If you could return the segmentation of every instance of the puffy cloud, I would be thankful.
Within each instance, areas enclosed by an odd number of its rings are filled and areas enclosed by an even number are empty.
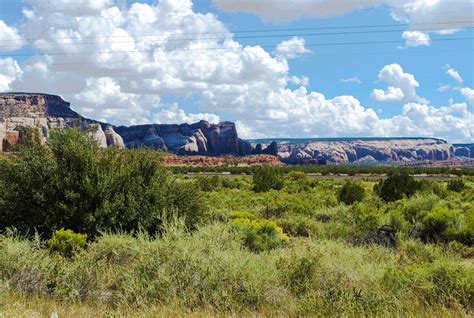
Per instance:
[[[402,37],[406,42],[405,46],[407,47],[426,46],[430,45],[431,41],[429,35],[425,33],[417,31],[407,31],[403,32]]]
[[[176,103],[175,103],[166,108],[160,109],[160,111],[154,114],[154,123],[165,124],[188,123],[192,123],[196,122],[200,120],[205,120],[211,123],[217,123],[221,120],[218,115],[207,113],[200,113],[196,114],[190,113],[186,113],[184,110],[180,109]]]
[[[439,85],[439,87],[437,89],[438,92],[444,93],[450,90],[451,89],[451,85],[447,84],[443,85]]]
[[[11,58],[7,58],[1,59],[0,57],[0,91],[6,91],[10,90],[10,86],[13,81],[22,76],[23,72],[17,62],[17,61]]]
[[[87,79],[87,87],[81,92],[72,96],[71,100],[76,105],[76,110],[83,115],[100,121],[131,125],[148,122],[151,114],[151,110],[159,105],[160,101],[159,97],[155,95],[151,95],[130,93],[123,92],[121,87],[116,80],[108,77],[102,78],[91,78]]]
[[[360,84],[363,82],[357,77],[353,77],[349,78],[345,78],[340,80],[341,83],[347,83]]]
[[[22,47],[24,43],[23,39],[16,28],[8,26],[3,20],[0,20],[0,51],[13,51],[18,49]]]
[[[375,100],[381,102],[408,102],[412,101],[427,102],[416,94],[416,88],[420,87],[413,74],[404,72],[403,68],[398,64],[391,64],[383,67],[379,73],[379,80],[388,84],[389,86],[387,90],[375,89],[370,96]]]
[[[342,0],[317,0],[313,1],[301,0],[293,0],[290,5],[287,0],[241,0],[237,1],[229,0],[214,0],[213,4],[219,8],[228,12],[237,12],[252,13],[258,15],[266,20],[277,21],[285,21],[300,18],[324,18],[332,16],[336,16],[344,14],[360,8],[369,7],[382,3],[384,1],[375,0],[370,2],[364,1]]]
[[[454,142],[459,141],[471,140],[474,136],[474,118],[473,113],[468,111],[466,103],[457,103],[437,108],[429,106],[425,104],[409,103],[404,106],[402,115],[395,117],[389,120],[394,124],[394,128],[399,130],[401,135],[422,136],[434,137],[445,136],[449,137],[449,140]]]
[[[364,1],[342,0],[316,0],[312,1],[302,0],[293,0],[290,6],[287,0],[262,0],[258,1],[250,0],[242,0],[238,1],[228,0],[212,0],[215,6],[227,12],[240,12],[256,14],[266,20],[271,20],[276,22],[296,19],[301,18],[325,18],[342,15],[360,9],[385,5],[391,8],[393,18],[400,21],[438,25],[446,22],[446,29],[455,29],[473,25],[472,12],[474,5],[471,0],[459,0],[455,1],[445,0],[380,0]]]
[[[468,88],[469,87],[459,88],[460,93],[464,96],[469,103],[474,106],[474,89]]]
[[[448,65],[445,66],[446,72],[446,74],[459,83],[463,83],[463,79],[459,73],[459,72],[455,70]]]
[[[117,124],[137,124],[155,122],[188,122],[202,119],[217,121],[224,116],[236,122],[240,133],[245,137],[282,136],[378,136],[419,135],[419,124],[438,123],[442,126],[424,127],[423,133],[439,137],[468,140],[472,138],[472,114],[460,106],[451,105],[436,108],[425,104],[416,94],[418,84],[413,75],[406,73],[398,64],[386,65],[379,74],[380,80],[388,84],[384,97],[393,95],[403,103],[418,102],[405,107],[403,114],[383,120],[372,108],[363,105],[353,96],[327,96],[307,88],[309,78],[292,76],[288,64],[289,54],[300,54],[304,52],[282,52],[276,57],[258,45],[250,46],[239,43],[215,15],[193,12],[191,0],[162,0],[155,4],[138,3],[120,7],[109,1],[77,1],[67,9],[66,0],[58,0],[58,10],[50,0],[27,0],[35,5],[24,11],[25,23],[22,29],[29,38],[38,38],[33,44],[34,48],[48,55],[27,60],[20,66],[10,59],[8,68],[0,67],[0,74],[5,73],[4,69],[13,69],[6,81],[0,78],[0,84],[10,89],[29,91],[33,87],[39,91],[61,95],[72,102],[73,107],[85,116]],[[184,110],[169,97],[198,104],[202,108],[189,112]],[[347,11],[361,4],[347,0]],[[325,0],[331,10],[341,10]]]
[[[290,39],[282,41],[277,47],[276,50],[277,56],[279,56],[288,59],[292,59],[300,56],[304,54],[311,53],[311,50],[305,48],[305,39],[300,37],[295,36]]]
[[[387,6],[391,9],[391,15],[395,20],[411,24],[410,29],[403,33],[403,37],[406,41],[406,46],[430,45],[429,32],[441,34],[449,34],[461,29],[474,25],[472,14],[474,7],[474,2],[470,0],[377,0],[365,1],[343,0],[293,0],[290,5],[287,0],[238,0],[212,0],[215,6],[227,12],[239,12],[255,14],[266,20],[279,22],[304,18],[325,18],[343,15],[353,11],[370,7]],[[435,29],[422,32],[418,31],[420,25],[425,29]]]
[[[395,87],[389,86],[387,90],[379,89],[374,89],[371,95],[371,98],[377,101],[382,102],[400,102],[404,100],[405,99],[405,95],[401,89]]]

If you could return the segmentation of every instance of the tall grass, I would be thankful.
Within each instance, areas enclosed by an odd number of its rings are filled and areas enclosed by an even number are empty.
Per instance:
[[[168,225],[164,235],[157,239],[147,235],[105,234],[98,238],[80,253],[71,258],[65,258],[44,248],[44,242],[37,240],[27,240],[10,233],[0,238],[0,272],[2,293],[19,302],[25,297],[73,306],[77,304],[91,304],[109,312],[123,308],[133,308],[139,312],[149,308],[173,308],[182,312],[221,313],[230,314],[249,313],[273,315],[298,315],[327,316],[336,313],[343,315],[391,315],[397,313],[412,316],[431,311],[448,313],[452,315],[467,316],[472,309],[474,268],[462,265],[458,258],[435,245],[426,245],[416,241],[407,241],[396,251],[380,247],[355,247],[344,242],[311,238],[296,238],[286,247],[256,254],[243,246],[241,237],[224,224],[213,224],[201,227],[191,234],[176,222]],[[8,305],[2,303],[1,310],[6,310]]]

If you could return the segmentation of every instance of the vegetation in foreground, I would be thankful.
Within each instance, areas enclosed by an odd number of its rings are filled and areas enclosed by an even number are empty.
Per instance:
[[[15,316],[49,315],[53,310],[68,316],[137,316],[202,315],[321,316],[339,315],[398,316],[472,316],[474,303],[474,180],[470,176],[454,181],[416,181],[407,174],[398,173],[384,181],[313,180],[297,170],[285,176],[273,168],[261,168],[254,178],[174,177],[156,161],[156,153],[143,149],[120,152],[111,149],[102,151],[88,138],[75,131],[64,130],[52,133],[47,149],[27,141],[23,143],[14,159],[0,159],[0,315]]]

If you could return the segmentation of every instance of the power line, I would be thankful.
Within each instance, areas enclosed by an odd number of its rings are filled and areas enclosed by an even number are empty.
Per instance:
[[[0,57],[17,57],[40,56],[53,56],[76,55],[106,54],[133,53],[142,53],[165,52],[173,52],[165,49],[150,49],[148,50],[135,50],[113,51],[100,51],[78,52],[74,52],[36,53],[2,54]],[[268,49],[280,47],[287,48],[315,47],[324,46],[354,45],[381,44],[388,44],[397,43],[395,44],[405,43],[405,41],[369,41],[367,42],[358,42],[324,43],[312,43],[301,45],[260,45],[259,47]],[[242,47],[207,47],[209,48],[190,49],[192,48],[180,49],[180,51],[203,51],[224,50],[229,51],[242,49]],[[431,39],[431,41],[439,42],[440,41],[450,41],[469,40],[474,38],[442,38],[438,39]]]
[[[365,34],[397,33],[402,32],[407,30],[373,30],[369,31],[357,31],[341,32],[319,33],[295,34],[284,34],[274,35],[276,34],[266,35],[240,36],[232,37],[232,39],[244,39],[265,38],[292,37],[296,36],[300,37],[309,36],[323,36],[342,35]],[[69,45],[81,45],[104,44],[112,44],[135,43],[146,42],[146,40],[137,41],[133,40],[127,41],[98,42],[78,42],[56,43],[48,43],[48,45],[54,45],[58,46]],[[155,43],[160,42],[190,41],[200,41],[219,40],[223,39],[220,37],[216,37],[212,38],[198,38],[176,39],[169,39],[154,41]],[[416,31],[440,31],[445,29],[419,29]],[[465,27],[469,29],[474,28],[474,27]]]
[[[355,29],[391,27],[412,26],[446,25],[462,25],[466,24],[468,26],[459,26],[462,28],[473,28],[468,25],[474,24],[474,21],[452,21],[448,22],[411,23],[390,24],[368,25],[342,26],[324,27],[291,28],[281,29],[262,29],[238,30],[222,32],[203,32],[173,33],[169,32],[165,33],[145,34],[112,35],[96,36],[85,36],[80,38],[85,39],[115,38],[134,37],[173,36],[190,35],[222,34],[223,35],[241,33],[256,33],[279,32],[306,31],[314,30],[351,29]],[[12,40],[0,40],[0,43],[7,42],[32,41],[41,40],[44,38],[24,38],[26,39]],[[70,40],[70,37],[55,37],[53,38],[48,38],[48,40]],[[447,28],[435,28],[431,29],[426,29],[426,31],[432,31],[444,30]],[[221,39],[221,37],[216,38],[203,38],[206,39]],[[179,39],[182,40],[193,40],[191,39]],[[110,42],[113,43],[122,43],[120,42]],[[328,35],[333,33],[324,33]],[[397,30],[392,30],[394,31],[401,32]],[[110,43],[108,42],[100,42],[103,43]],[[405,29],[400,31],[406,31]],[[421,29],[416,31],[422,31]],[[285,34],[280,36],[286,36]]]
[[[176,62],[199,61],[203,61],[226,60],[240,60],[241,57],[232,58],[226,57],[228,58],[207,58],[203,59],[199,58],[177,59],[158,59],[150,61],[121,61],[103,62],[109,64],[129,64],[162,62]],[[332,43],[310,44],[307,46],[333,46],[356,45],[361,45],[384,44],[402,44],[406,41],[370,41],[368,42],[348,42]],[[440,39],[433,39],[432,41],[440,42],[443,41],[453,41],[474,40],[474,36],[473,38],[462,38]],[[95,64],[90,62],[70,62],[66,63],[52,63],[55,65],[80,65]],[[260,56],[256,58],[264,59],[269,58],[276,58],[272,56]]]

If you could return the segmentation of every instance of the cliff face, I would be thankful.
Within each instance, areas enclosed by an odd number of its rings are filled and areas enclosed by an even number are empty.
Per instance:
[[[278,156],[282,161],[292,164],[301,163],[354,163],[367,164],[374,162],[431,160],[450,160],[456,156],[474,157],[473,148],[468,145],[460,145],[456,148],[442,140],[430,138],[410,139],[387,139],[335,140],[295,142],[268,142],[264,145],[260,144],[253,145],[248,141],[239,138],[234,122],[214,124],[204,121],[192,124],[160,125],[143,125],[127,127],[116,127],[84,118],[70,108],[70,104],[58,96],[42,94],[18,93],[0,93],[0,150],[7,150],[15,145],[19,137],[19,127],[24,126],[38,128],[44,140],[48,138],[50,128],[79,127],[91,135],[101,147],[113,146],[119,148],[144,146],[166,150],[177,154],[230,155],[266,154]]]
[[[284,162],[293,164],[310,163],[335,163],[339,164],[348,163],[356,163],[367,164],[373,162],[407,161],[426,160],[449,160],[454,158],[455,154],[454,147],[443,140],[427,138],[421,138],[419,139],[392,139],[321,141],[306,142],[306,143],[274,142],[269,145],[264,151],[270,154],[278,155]]]
[[[213,124],[203,121],[194,124],[168,125],[146,125],[127,127],[116,127],[84,118],[70,108],[70,104],[58,96],[42,94],[22,93],[0,93],[0,137],[2,141],[1,149],[7,150],[17,142],[18,136],[18,127],[24,126],[37,128],[41,133],[44,139],[48,139],[50,128],[79,127],[91,135],[101,147],[114,146],[118,148],[135,147],[142,145],[165,150],[180,154],[203,154],[220,155],[225,154],[242,155],[251,153],[250,143],[239,139],[234,123],[228,122]]]

